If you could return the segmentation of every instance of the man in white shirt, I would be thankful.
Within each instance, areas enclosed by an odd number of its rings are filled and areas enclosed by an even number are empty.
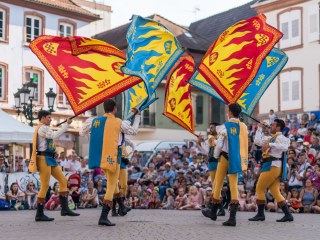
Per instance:
[[[285,198],[281,195],[280,188],[280,181],[282,174],[282,165],[286,164],[286,162],[283,163],[283,153],[285,153],[290,145],[290,140],[283,135],[282,132],[285,127],[284,121],[280,119],[275,119],[270,128],[270,132],[272,136],[267,137],[262,133],[261,123],[256,133],[254,141],[255,144],[262,147],[263,155],[262,153],[263,160],[261,169],[261,173],[257,183],[256,188],[258,211],[257,215],[254,217],[249,219],[249,221],[264,221],[265,219],[264,210],[266,202],[265,201],[265,196],[267,188],[268,188],[278,204],[279,208],[281,208],[285,214],[285,216],[276,222],[282,222],[293,221],[293,217],[290,212],[287,204]]]
[[[56,155],[55,150],[56,148],[53,140],[56,139],[65,132],[67,131],[69,125],[72,121],[71,119],[67,119],[67,123],[64,124],[58,131],[54,131],[50,128],[51,118],[51,113],[48,111],[40,110],[38,114],[39,124],[36,128],[33,139],[33,144],[34,148],[32,154],[31,162],[29,164],[29,170],[32,172],[39,170],[40,176],[40,191],[38,192],[37,201],[38,205],[36,214],[35,221],[53,221],[54,219],[46,216],[43,211],[47,192],[49,185],[50,179],[50,175],[57,179],[60,185],[59,192],[59,196],[61,204],[61,216],[79,216],[80,214],[74,212],[69,209],[68,204],[68,197],[67,184],[68,180],[63,173],[55,158]]]
[[[80,171],[81,167],[81,165],[78,159],[78,156],[75,154],[72,155],[72,160],[68,160],[67,164],[65,166],[65,171],[72,172],[72,173],[76,173]]]
[[[132,126],[130,121],[123,121],[120,119],[115,117],[117,110],[115,101],[111,99],[108,99],[103,103],[105,112],[104,117],[92,118],[92,122],[88,121],[83,127],[81,132],[83,136],[90,133],[89,158],[89,165],[90,169],[94,165],[99,164],[100,168],[102,168],[106,174],[108,183],[107,186],[106,193],[103,200],[103,206],[98,225],[112,226],[116,226],[108,220],[108,216],[113,204],[113,198],[118,182],[120,172],[121,154],[119,157],[119,153],[122,146],[124,134],[131,135],[136,135],[138,131],[138,127],[140,122],[140,111],[137,109],[131,109],[135,114]]]

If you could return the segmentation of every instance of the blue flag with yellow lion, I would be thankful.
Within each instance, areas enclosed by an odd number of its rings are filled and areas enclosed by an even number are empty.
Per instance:
[[[180,44],[173,34],[168,31],[163,25],[156,21],[136,15],[133,15],[132,22],[129,27],[126,36],[128,44],[127,53],[127,61],[121,69],[122,72],[126,74],[138,76],[143,79],[146,85],[148,96],[152,96],[158,86],[165,77],[172,67],[182,54],[183,52]]]

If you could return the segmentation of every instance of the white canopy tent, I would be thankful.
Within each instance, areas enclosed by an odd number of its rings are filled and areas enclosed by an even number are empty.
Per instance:
[[[9,115],[2,110],[0,108],[0,143],[6,143],[4,144],[13,143],[23,144],[28,143],[32,143],[33,138],[34,128],[20,122]]]

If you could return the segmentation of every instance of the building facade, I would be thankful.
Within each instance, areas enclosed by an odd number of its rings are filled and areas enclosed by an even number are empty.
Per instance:
[[[314,112],[319,113],[320,107],[320,49],[319,26],[319,9],[320,5],[319,0],[263,0],[251,6],[259,13],[264,13],[267,18],[267,22],[278,29],[284,34],[277,46],[288,55],[289,59],[287,64],[277,78],[273,82],[262,97],[259,103],[259,115],[266,116],[271,108],[279,115],[286,116],[292,114],[298,114]]]
[[[94,32],[110,25],[110,18],[111,8],[100,4],[92,6],[100,13],[106,12],[103,19],[98,15],[93,12],[89,11],[91,2],[79,1],[75,5],[75,1],[63,0],[54,1],[50,0],[0,0],[0,108],[21,121],[26,122],[22,114],[18,117],[15,109],[14,94],[22,85],[31,81],[36,84],[36,91],[34,101],[35,109],[43,108],[48,110],[48,104],[45,95],[51,87],[57,95],[53,115],[53,124],[57,123],[73,115],[72,111],[65,96],[51,76],[42,64],[29,48],[30,41],[43,34],[66,37],[74,35],[90,37],[98,32]],[[87,117],[81,115],[72,124],[67,134],[61,137],[61,143],[70,148],[75,146],[71,142],[77,142],[78,131]],[[97,28],[95,21],[101,24],[106,23],[104,27]],[[85,7],[80,7],[82,3]]]

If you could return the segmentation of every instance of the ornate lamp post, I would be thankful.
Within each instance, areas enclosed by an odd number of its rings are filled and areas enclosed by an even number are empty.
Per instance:
[[[32,81],[28,82],[30,83],[24,84],[23,83],[23,87],[17,91],[14,95],[15,103],[15,107],[17,110],[18,117],[19,116],[21,112],[29,122],[29,126],[33,126],[33,121],[37,119],[37,117],[34,117],[34,113],[33,108],[34,108],[33,101],[34,100],[37,86],[37,84]],[[46,95],[48,100],[48,103],[49,111],[52,112],[54,111],[53,106],[54,108],[54,102],[56,97],[56,93],[54,93],[52,88],[50,88],[48,93],[47,91]]]

